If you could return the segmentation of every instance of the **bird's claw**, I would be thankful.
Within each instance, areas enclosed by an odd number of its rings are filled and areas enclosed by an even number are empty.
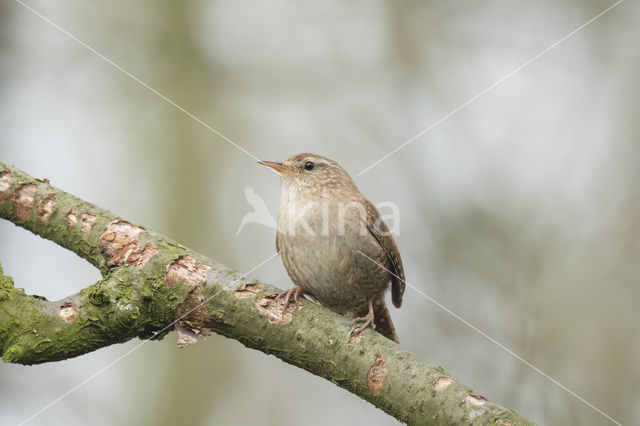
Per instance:
[[[364,324],[352,331],[351,336],[359,335],[368,328],[375,330],[374,315],[373,307],[371,300],[369,303],[369,309],[368,313],[364,316],[355,318],[353,322],[361,322]]]
[[[351,334],[352,336],[360,334],[365,330],[368,328],[375,330],[374,317],[372,313],[371,313],[369,314],[368,314],[364,317],[359,317],[355,319],[354,318],[354,322],[361,322],[364,324],[354,330],[353,330]]]
[[[294,302],[297,302],[299,297],[304,295],[304,291],[301,287],[296,285],[290,289],[282,292],[277,295],[274,300],[276,302],[285,295],[285,299],[282,310],[282,315],[284,314],[292,296],[294,297]]]

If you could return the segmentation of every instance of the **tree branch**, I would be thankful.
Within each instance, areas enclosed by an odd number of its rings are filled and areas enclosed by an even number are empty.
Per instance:
[[[96,266],[102,273],[102,280],[56,303],[23,292],[0,270],[0,352],[5,362],[32,364],[66,359],[133,338],[161,338],[176,325],[179,347],[196,342],[212,330],[331,381],[366,400],[401,421],[412,424],[481,424],[526,425],[533,424],[516,413],[487,400],[448,376],[441,368],[431,366],[377,333],[367,330],[358,341],[350,341],[351,321],[316,304],[302,301],[282,312],[282,301],[273,301],[278,289],[260,282],[248,280],[236,272],[163,236],[124,220],[105,210],[51,186],[47,180],[38,180],[0,161],[0,216],[72,251]]]

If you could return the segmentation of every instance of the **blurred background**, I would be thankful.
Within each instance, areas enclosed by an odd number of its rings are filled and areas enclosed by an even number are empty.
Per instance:
[[[399,244],[409,282],[620,422],[640,425],[640,338],[638,330],[640,297],[640,166],[639,3],[624,2],[370,170],[357,174],[613,4],[609,1],[539,1],[516,4],[508,1],[296,2],[149,2],[28,1],[31,7],[257,157],[273,161],[306,150],[336,159],[352,174],[363,193],[375,203],[390,201],[401,209]],[[275,232],[270,228],[250,223],[236,236],[242,215],[252,210],[245,200],[244,187],[251,186],[276,214],[281,188],[277,177],[244,153],[18,3],[0,1],[0,159],[136,223],[147,226],[240,271],[248,271],[274,253]],[[208,424],[322,425],[327,424],[393,425],[394,419],[331,383],[218,335],[179,351],[173,333],[160,342],[148,342],[30,421],[29,425]],[[609,420],[408,287],[403,308],[391,311],[402,345],[489,398],[541,424],[613,424]],[[133,341],[62,362],[28,367],[0,363],[0,425],[21,422],[140,343]],[[56,301],[98,280],[98,272],[76,256],[5,221],[0,221],[0,262],[18,286]],[[285,289],[292,285],[278,257],[251,274]]]

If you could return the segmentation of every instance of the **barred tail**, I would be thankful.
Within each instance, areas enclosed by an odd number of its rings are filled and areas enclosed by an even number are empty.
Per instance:
[[[390,316],[390,314],[384,300],[380,300],[376,302],[374,300],[374,318],[375,330],[396,343],[400,343]]]

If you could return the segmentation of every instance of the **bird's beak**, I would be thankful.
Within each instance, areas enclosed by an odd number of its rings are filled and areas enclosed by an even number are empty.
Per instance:
[[[273,169],[280,173],[286,172],[290,171],[290,168],[284,165],[280,162],[264,161],[260,161],[257,163],[264,165]]]

